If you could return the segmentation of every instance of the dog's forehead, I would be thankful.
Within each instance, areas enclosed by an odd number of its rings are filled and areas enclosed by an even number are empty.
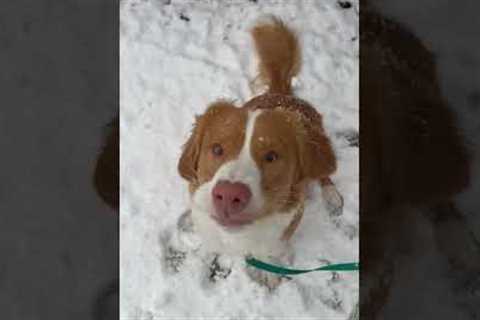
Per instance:
[[[262,110],[256,120],[255,127],[252,138],[260,145],[267,145],[279,143],[286,145],[291,144],[296,138],[296,130],[297,126],[295,116],[292,112],[280,109],[274,109],[270,110]]]
[[[290,111],[279,108],[273,109],[261,110],[261,111],[256,119],[255,125],[258,130],[269,130],[276,131],[285,130],[292,131],[294,126],[294,114]]]
[[[246,110],[232,106],[222,106],[211,108],[204,116],[204,123],[206,131],[206,135],[208,138],[223,137],[228,137],[234,135],[244,135],[246,127],[248,115]]]
[[[249,101],[242,107],[236,107],[232,105],[226,105],[222,104],[209,109],[204,115],[205,136],[207,142],[222,142],[227,144],[236,146],[234,149],[238,151],[243,148],[246,143],[248,146],[248,152],[258,148],[266,148],[274,146],[282,146],[286,147],[291,146],[295,143],[298,132],[298,114],[294,111],[288,108],[281,106],[273,106],[269,104],[259,103],[253,108],[249,107]],[[261,102],[263,101],[255,98],[250,101]]]

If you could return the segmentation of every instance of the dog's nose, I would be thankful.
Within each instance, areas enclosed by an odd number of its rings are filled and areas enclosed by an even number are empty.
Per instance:
[[[242,183],[233,183],[226,181],[219,181],[212,190],[212,194],[214,206],[217,213],[227,218],[231,215],[234,215],[241,212],[248,204],[250,200],[251,196],[251,192],[249,187]]]

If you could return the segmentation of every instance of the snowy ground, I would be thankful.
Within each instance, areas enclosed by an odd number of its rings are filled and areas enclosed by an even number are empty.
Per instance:
[[[120,274],[121,278],[120,313],[122,319],[148,319],[197,317],[214,318],[287,318],[346,319],[358,298],[358,276],[357,272],[336,274],[319,272],[298,276],[282,285],[273,294],[251,281],[244,272],[242,260],[234,261],[229,276],[217,281],[209,281],[209,263],[190,249],[200,245],[193,234],[183,238],[176,226],[178,218],[188,207],[187,185],[177,174],[176,167],[182,145],[188,136],[195,114],[203,113],[207,104],[221,97],[235,99],[239,104],[254,96],[248,84],[255,76],[255,58],[248,31],[257,18],[265,14],[276,14],[298,31],[302,42],[304,63],[302,71],[294,85],[298,95],[314,104],[324,116],[326,130],[332,138],[339,161],[339,169],[333,179],[346,200],[343,216],[333,219],[326,214],[317,190],[315,200],[308,204],[305,217],[293,244],[296,250],[295,268],[315,267],[326,262],[358,261],[358,139],[358,81],[358,1],[353,1],[353,8],[343,9],[334,1],[195,1],[122,1],[120,14],[121,194],[120,237]],[[176,265],[172,267],[172,252]]]

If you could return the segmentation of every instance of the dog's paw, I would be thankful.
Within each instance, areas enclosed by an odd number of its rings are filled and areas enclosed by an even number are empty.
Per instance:
[[[322,187],[322,196],[325,201],[325,203],[326,207],[330,214],[334,216],[338,216],[342,215],[343,211],[343,209],[344,201],[342,196],[334,185],[330,185],[326,185]]]
[[[165,264],[167,268],[170,272],[176,273],[180,271],[180,269],[184,262],[186,258],[187,253],[179,250],[171,246],[167,246],[166,248],[165,255],[164,260],[165,258]]]
[[[187,210],[181,215],[177,222],[177,226],[178,230],[182,232],[189,233],[193,232],[193,221],[191,215],[191,210]]]
[[[264,271],[251,266],[247,266],[246,270],[247,274],[252,280],[261,285],[267,287],[271,291],[275,290],[281,283],[291,278],[284,276]]]
[[[189,234],[183,234],[172,229],[164,231],[159,234],[159,245],[162,250],[163,254],[163,260],[164,266],[167,271],[172,273],[176,273],[180,271],[182,266],[187,258],[188,254],[194,251],[195,247],[189,239],[184,238],[188,238]]]
[[[219,255],[216,255],[210,265],[209,272],[210,270],[209,279],[212,282],[217,282],[218,280],[225,279],[230,275],[231,271],[231,266],[228,261],[223,261],[226,259],[222,259]]]

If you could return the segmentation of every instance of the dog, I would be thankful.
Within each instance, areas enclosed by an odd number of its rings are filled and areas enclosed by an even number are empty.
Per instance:
[[[293,253],[289,247],[289,241],[295,232],[302,218],[307,189],[310,183],[321,183],[323,197],[331,207],[338,209],[343,206],[343,199],[330,178],[337,168],[336,159],[331,143],[323,128],[322,117],[309,103],[295,96],[292,90],[291,79],[299,73],[301,64],[301,52],[296,34],[279,19],[272,18],[253,27],[251,33],[259,59],[259,80],[268,88],[267,92],[253,98],[240,107],[235,106],[233,102],[222,100],[211,103],[204,114],[197,117],[191,134],[184,146],[178,164],[178,173],[188,182],[191,201],[191,220],[195,229],[202,237],[205,245],[213,252],[230,255],[254,256],[269,261],[285,263],[291,262]],[[270,287],[276,286],[279,278],[249,273],[257,280]]]

